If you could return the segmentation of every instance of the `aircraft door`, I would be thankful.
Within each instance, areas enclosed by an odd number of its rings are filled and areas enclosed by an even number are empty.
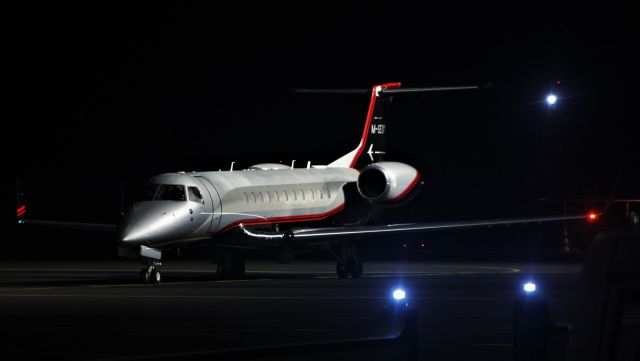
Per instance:
[[[220,225],[222,211],[220,198],[217,191],[213,185],[210,181],[203,177],[197,176],[195,179],[199,181],[202,186],[203,192],[202,196],[204,197],[205,201],[205,208],[202,213],[204,217],[206,216],[210,223],[206,233],[213,233],[217,230],[219,223]]]

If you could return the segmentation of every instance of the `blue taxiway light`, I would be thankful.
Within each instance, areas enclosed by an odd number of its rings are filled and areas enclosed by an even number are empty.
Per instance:
[[[536,291],[536,284],[532,282],[528,282],[523,285],[523,289],[526,293],[530,294]]]
[[[405,299],[406,297],[406,292],[402,289],[397,289],[393,291],[392,296],[396,301],[401,301]]]

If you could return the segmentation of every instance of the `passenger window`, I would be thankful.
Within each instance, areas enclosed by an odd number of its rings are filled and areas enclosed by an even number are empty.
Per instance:
[[[196,187],[188,187],[189,201],[201,203],[203,199],[201,194],[198,188]]]

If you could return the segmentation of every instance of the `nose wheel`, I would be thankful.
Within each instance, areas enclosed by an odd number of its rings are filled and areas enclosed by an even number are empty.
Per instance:
[[[156,284],[161,282],[162,278],[161,273],[159,267],[162,263],[155,261],[157,262],[152,262],[141,269],[140,274],[140,279],[142,283],[149,283]]]

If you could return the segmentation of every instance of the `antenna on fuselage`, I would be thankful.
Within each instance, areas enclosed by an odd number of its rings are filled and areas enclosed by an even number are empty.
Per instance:
[[[294,169],[294,165],[296,161],[297,160],[293,160],[291,164],[291,169]]]
[[[308,161],[307,164],[307,169],[310,169],[311,167],[311,161]]]
[[[236,162],[232,161],[230,167],[230,171],[233,171],[233,168],[235,163]]]

